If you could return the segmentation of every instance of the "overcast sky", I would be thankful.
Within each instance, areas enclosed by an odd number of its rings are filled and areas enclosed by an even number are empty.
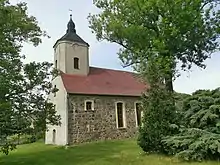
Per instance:
[[[35,16],[39,22],[39,24],[43,30],[46,30],[51,37],[50,39],[44,39],[42,44],[36,48],[30,45],[25,44],[22,52],[27,56],[26,61],[48,61],[52,62],[53,58],[53,45],[61,36],[65,34],[67,22],[69,21],[69,9],[72,9],[73,19],[76,25],[76,31],[84,40],[90,44],[90,65],[93,66],[108,68],[113,69],[128,70],[132,70],[129,68],[123,68],[117,54],[118,50],[118,45],[105,42],[98,42],[95,37],[95,35],[91,33],[91,31],[88,26],[88,22],[87,17],[90,13],[94,13],[98,11],[92,3],[93,0],[30,0],[26,0],[29,10],[29,14]],[[174,89],[178,92],[190,93],[198,89],[213,89],[220,86],[220,54],[216,52],[206,63],[208,67],[204,70],[194,67],[191,72],[182,73],[181,77],[177,79],[174,83]],[[15,3],[21,0],[11,0],[11,2]]]

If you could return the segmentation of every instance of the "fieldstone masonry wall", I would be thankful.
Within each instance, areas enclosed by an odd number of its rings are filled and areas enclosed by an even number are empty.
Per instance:
[[[69,133],[68,138],[69,144],[73,144],[93,141],[109,139],[120,139],[134,137],[137,133],[134,102],[138,101],[138,97],[126,97],[104,96],[96,96],[74,95],[69,95],[68,104],[68,111],[69,115],[68,122],[68,131]],[[119,101],[123,101],[125,105],[126,124],[127,126],[126,128],[118,129],[116,125],[116,112],[115,103]],[[85,111],[84,104],[85,100],[94,100],[94,111]]]

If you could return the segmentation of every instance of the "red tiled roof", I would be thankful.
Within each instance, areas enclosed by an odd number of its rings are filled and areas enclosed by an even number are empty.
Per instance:
[[[142,83],[136,78],[134,73],[130,72],[114,70],[101,68],[90,67],[90,71],[88,75],[86,76],[74,75],[62,73],[61,75],[63,82],[64,85],[68,93],[81,94],[88,94],[107,95],[112,95],[133,96],[140,96],[141,94],[147,86]]]

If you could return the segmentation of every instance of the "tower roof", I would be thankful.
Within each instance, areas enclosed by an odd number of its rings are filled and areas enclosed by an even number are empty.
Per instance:
[[[81,38],[81,37],[76,34],[75,24],[72,19],[72,13],[70,16],[70,19],[67,25],[67,27],[66,34],[59,39],[58,39],[54,45],[54,46],[60,41],[67,41],[76,42],[88,45],[88,46],[90,45]]]

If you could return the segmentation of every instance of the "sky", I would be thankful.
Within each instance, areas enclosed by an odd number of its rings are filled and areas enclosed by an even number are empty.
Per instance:
[[[89,55],[90,59],[90,66],[131,71],[131,68],[123,68],[117,54],[119,46],[105,41],[100,42],[96,40],[95,34],[92,34],[87,18],[89,13],[93,14],[97,13],[98,9],[93,5],[93,0],[43,0],[23,0],[28,4],[28,10],[29,14],[35,16],[37,19],[41,28],[47,32],[51,38],[50,39],[44,38],[42,44],[37,47],[32,47],[34,46],[28,44],[24,44],[22,51],[26,56],[25,62],[35,61],[39,62],[46,61],[53,62],[53,46],[57,39],[58,39],[64,35],[66,31],[66,27],[69,20],[70,10],[72,10],[73,20],[76,25],[76,30],[77,34],[87,42],[90,46]],[[207,66],[205,70],[197,67],[192,67],[191,71],[185,72],[181,72],[181,76],[174,83],[174,90],[178,92],[187,93],[191,93],[199,89],[214,89],[220,86],[220,53],[216,53],[212,55],[212,58],[206,61]],[[22,0],[11,0],[12,3],[16,3]]]

